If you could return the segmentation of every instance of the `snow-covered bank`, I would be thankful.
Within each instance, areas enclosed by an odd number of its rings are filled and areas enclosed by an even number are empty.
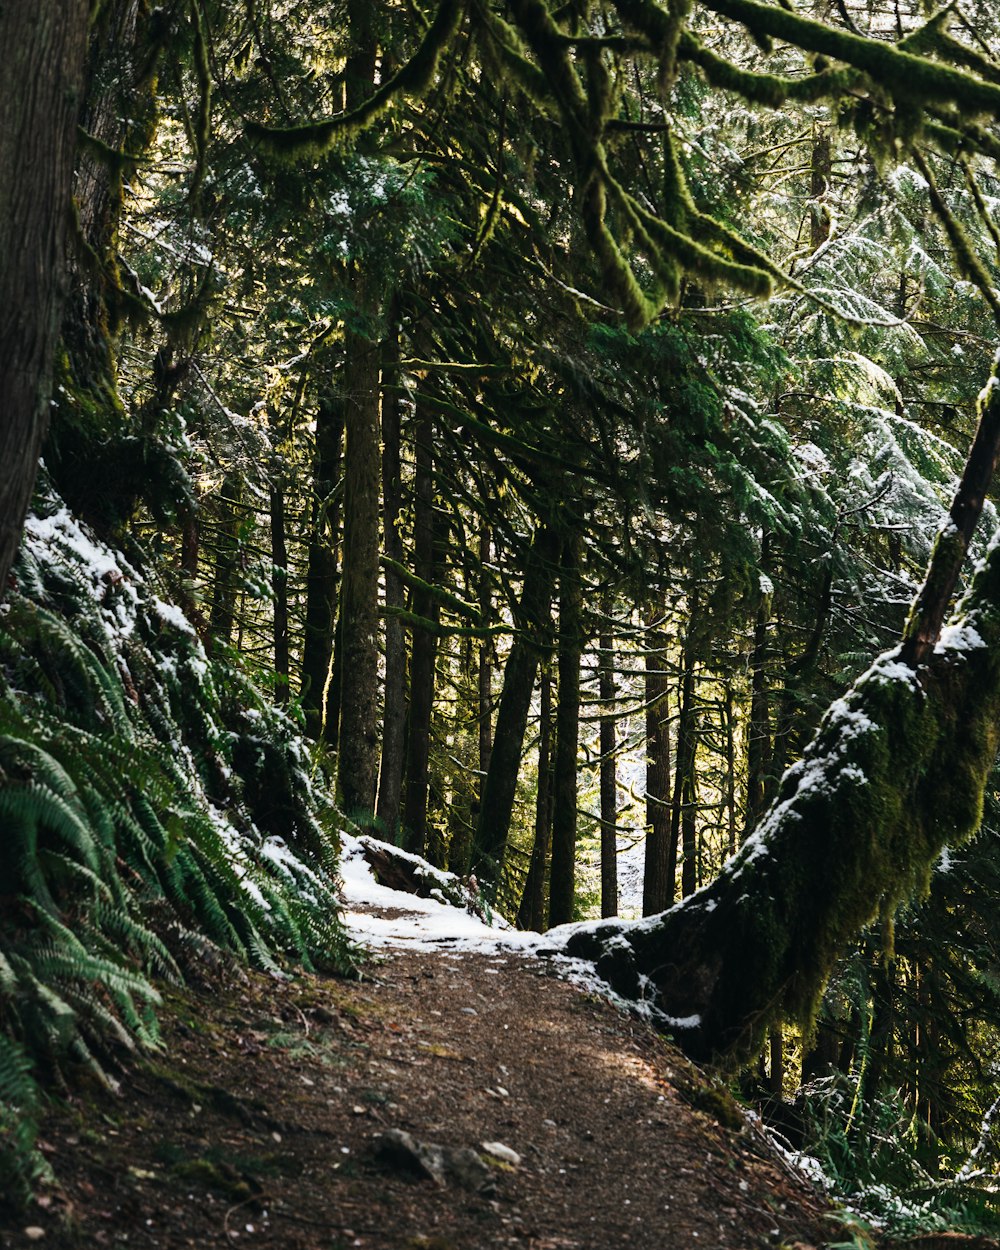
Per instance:
[[[452,951],[465,950],[487,953],[514,950],[532,954],[543,940],[539,933],[524,933],[512,929],[503,918],[495,914],[485,921],[470,910],[444,901],[444,893],[436,891],[426,898],[396,890],[380,884],[366,859],[362,839],[343,834],[340,873],[343,880],[343,922],[353,938],[363,946],[430,951],[446,946]],[[442,882],[458,883],[458,878],[435,869],[417,856],[405,856],[420,865],[427,873],[441,878]],[[406,855],[393,847],[395,856]],[[371,845],[374,839],[364,839]]]

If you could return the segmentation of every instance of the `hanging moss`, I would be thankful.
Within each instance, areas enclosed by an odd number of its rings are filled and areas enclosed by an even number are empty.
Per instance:
[[[458,33],[464,16],[464,7],[460,0],[442,0],[434,20],[413,57],[357,109],[322,121],[284,128],[269,127],[249,121],[245,128],[248,136],[276,158],[295,161],[321,156],[337,144],[348,145],[385,113],[400,95],[419,97],[424,94],[434,81],[442,54]]]
[[[913,158],[928,185],[928,191],[932,207],[944,228],[959,268],[965,277],[977,287],[1000,326],[1000,303],[992,279],[973,246],[964,228],[948,207],[937,186],[932,170],[920,152],[914,152]]]
[[[532,101],[546,113],[555,112],[545,74],[529,60],[525,46],[515,28],[501,18],[482,0],[478,0],[471,7],[476,28],[487,36],[487,40],[479,42],[489,61],[491,52],[496,59],[496,67],[527,94]]]
[[[926,101],[956,103],[965,112],[995,114],[1000,105],[1000,86],[890,44],[851,33],[773,5],[764,4],[756,0],[705,0],[705,7],[741,23],[751,32],[776,37],[802,49],[827,56],[863,71],[897,98],[911,98],[922,104]]]

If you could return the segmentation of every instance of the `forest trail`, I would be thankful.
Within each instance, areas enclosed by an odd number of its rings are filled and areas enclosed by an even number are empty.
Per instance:
[[[436,951],[386,946],[359,983],[306,975],[287,980],[227,968],[214,971],[210,984],[172,994],[163,1016],[164,1052],[126,1075],[120,1097],[96,1091],[51,1114],[43,1128],[44,1149],[61,1182],[25,1218],[0,1233],[3,1246],[279,1247],[295,1250],[486,1250],[497,1246],[535,1250],[741,1250],[845,1244],[845,1231],[820,1198],[744,1124],[734,1106],[648,1026],[557,976],[551,961],[512,951],[470,949],[469,919],[452,907],[428,917],[430,904],[398,894],[347,902],[358,928],[410,936],[410,946],[434,942]],[[450,911],[463,936],[448,937],[440,917]],[[400,1145],[399,1131],[420,1143],[414,1155]]]

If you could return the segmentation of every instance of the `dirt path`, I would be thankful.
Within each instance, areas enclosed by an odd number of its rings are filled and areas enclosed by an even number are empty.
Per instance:
[[[129,1075],[122,1097],[96,1094],[53,1115],[45,1130],[45,1147],[63,1185],[14,1229],[0,1230],[3,1245],[188,1247],[263,1246],[307,1250],[359,1247],[368,1250],[483,1250],[508,1246],[534,1250],[684,1250],[819,1245],[837,1232],[814,1195],[772,1160],[749,1131],[719,1125],[727,1110],[650,1029],[555,978],[545,963],[514,956],[406,952],[388,956],[361,985],[311,977],[283,983],[258,975],[232,986],[176,996],[164,1019],[164,1058]],[[498,1143],[517,1153],[520,1163],[496,1161],[461,1181],[449,1173],[442,1185],[383,1152],[379,1141],[394,1128],[422,1141],[489,1157],[482,1143]]]

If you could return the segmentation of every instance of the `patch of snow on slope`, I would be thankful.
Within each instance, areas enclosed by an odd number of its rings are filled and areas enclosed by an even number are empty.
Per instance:
[[[343,922],[351,938],[361,946],[376,950],[446,951],[450,957],[467,953],[494,955],[508,952],[528,958],[544,958],[555,974],[589,993],[601,996],[625,1010],[631,1010],[676,1031],[697,1026],[697,1018],[675,1019],[663,1016],[650,1001],[627,1000],[617,995],[597,972],[593,962],[560,954],[571,933],[602,922],[587,922],[564,925],[545,934],[512,930],[501,917],[495,917],[492,926],[462,908],[379,885],[364,857],[362,841],[343,832],[339,871],[342,879]]]
[[[452,950],[460,949],[491,953],[501,950],[531,950],[540,940],[540,934],[518,932],[507,928],[499,916],[492,925],[462,909],[436,900],[398,891],[379,884],[365,859],[360,839],[343,834],[340,873],[343,880],[344,922],[353,937],[363,945],[429,951],[446,944]]]

